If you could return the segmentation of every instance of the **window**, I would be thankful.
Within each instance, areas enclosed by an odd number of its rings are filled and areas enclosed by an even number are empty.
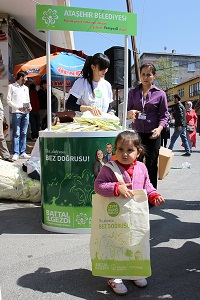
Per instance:
[[[168,102],[173,100],[173,93],[171,93],[167,95],[167,98]]]
[[[196,83],[192,85],[189,86],[189,97],[191,97],[196,96],[200,94],[200,82],[199,82],[197,83]]]
[[[174,62],[174,68],[177,72],[179,69],[179,62]]]
[[[195,63],[189,63],[188,66],[188,71],[190,72],[194,72],[195,70]]]
[[[173,78],[173,82],[172,83],[173,85],[177,85],[179,82],[179,78]]]
[[[178,93],[181,98],[184,97],[184,88],[183,88],[179,90],[178,89]]]

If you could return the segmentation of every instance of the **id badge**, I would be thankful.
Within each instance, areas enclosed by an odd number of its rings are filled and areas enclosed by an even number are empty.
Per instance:
[[[144,113],[139,113],[138,115],[138,119],[145,120],[146,120],[146,114]]]

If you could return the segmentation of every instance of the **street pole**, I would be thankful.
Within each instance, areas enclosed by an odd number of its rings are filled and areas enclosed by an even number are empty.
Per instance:
[[[138,55],[137,51],[136,42],[135,36],[131,36],[131,40],[133,53],[134,64],[136,80],[136,84],[137,86],[140,82],[140,73],[139,62]],[[126,0],[127,7],[127,11],[131,13],[133,13],[132,5],[130,0]]]
[[[46,32],[46,56],[47,64],[46,68],[47,72],[47,125],[48,131],[51,131],[51,97],[51,78],[50,61],[50,32],[48,29]]]
[[[125,35],[124,46],[124,97],[123,112],[122,129],[122,130],[126,130],[126,125],[127,111],[128,93],[128,36]]]

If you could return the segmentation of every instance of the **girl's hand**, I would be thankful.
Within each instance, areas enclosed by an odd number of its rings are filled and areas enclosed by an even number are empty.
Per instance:
[[[134,195],[133,191],[128,189],[127,187],[133,185],[130,183],[126,183],[128,184],[122,183],[121,183],[118,188],[119,195],[125,198],[129,198],[133,196],[134,196]]]
[[[155,201],[155,206],[157,207],[164,203],[165,201],[162,196],[160,196],[156,198]]]

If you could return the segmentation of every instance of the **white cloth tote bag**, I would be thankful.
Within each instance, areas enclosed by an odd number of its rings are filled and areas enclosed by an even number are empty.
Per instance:
[[[149,221],[149,211],[147,195],[145,190],[135,190],[133,198],[126,199],[121,197],[114,197],[110,198],[101,196],[97,194],[93,195],[92,202],[93,207],[92,212],[91,241],[90,239],[90,253],[92,265],[92,274],[95,276],[101,276],[110,278],[135,279],[144,278],[151,275],[150,252],[149,236],[150,232]],[[124,182],[122,175],[116,163],[112,161],[112,166],[109,164],[105,165],[111,168],[117,177],[118,181]]]

